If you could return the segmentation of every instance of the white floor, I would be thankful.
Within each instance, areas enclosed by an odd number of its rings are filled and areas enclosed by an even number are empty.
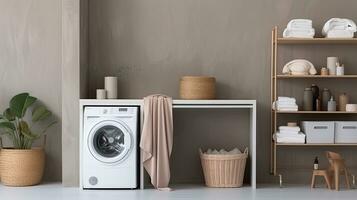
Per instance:
[[[254,191],[248,187],[237,189],[214,189],[201,186],[191,185],[176,186],[172,192],[161,192],[153,189],[139,190],[89,190],[83,191],[78,188],[66,188],[59,184],[42,184],[44,185],[30,187],[18,188],[0,186],[0,200],[39,200],[43,199],[58,200],[119,200],[139,200],[143,199],[148,200],[156,200],[173,199],[177,200],[182,199],[186,200],[193,199],[208,199],[217,200],[221,199],[228,200],[232,199],[253,200],[277,200],[281,199],[302,200],[300,199],[308,200],[353,199],[357,199],[357,189],[337,191],[330,191],[324,188],[314,189],[312,190],[306,186],[291,186],[283,188],[279,188],[275,186],[262,186]]]

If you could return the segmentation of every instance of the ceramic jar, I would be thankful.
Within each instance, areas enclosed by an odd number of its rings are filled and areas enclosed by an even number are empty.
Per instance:
[[[97,89],[96,92],[96,99],[106,99],[106,90],[104,89]]]
[[[306,111],[313,111],[313,101],[314,97],[313,96],[313,92],[311,88],[305,88],[303,102],[303,110]]]
[[[336,69],[336,75],[339,76],[344,76],[345,74],[344,70],[345,72],[344,68],[345,70],[344,65],[339,65],[341,66],[337,66]]]
[[[106,96],[108,99],[117,99],[118,96],[117,93],[118,88],[117,87],[118,78],[116,77],[109,76],[104,78],[105,81],[104,86],[105,84]]]
[[[317,107],[316,102],[319,96],[319,87],[317,85],[313,84],[312,83],[311,88],[313,95],[313,110],[316,111],[317,109]]]
[[[339,109],[337,110],[342,111],[346,111],[346,106],[349,102],[349,98],[347,94],[345,93],[344,93],[340,95],[339,98],[339,106],[338,104]]]
[[[322,92],[322,107],[321,105],[322,109],[320,110],[325,111],[327,111],[328,104],[328,100],[329,101],[331,97],[331,93],[329,89],[325,88],[324,88]]]
[[[321,76],[328,76],[329,74],[329,70],[327,68],[323,67],[321,70],[321,74],[320,72]]]

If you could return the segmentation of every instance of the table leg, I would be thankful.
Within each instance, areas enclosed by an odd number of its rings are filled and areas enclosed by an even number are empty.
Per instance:
[[[335,182],[335,190],[338,191],[339,189],[339,174],[340,170],[337,164],[336,166],[335,164],[334,168]]]
[[[314,188],[315,186],[315,175],[313,173],[311,184],[311,188]]]
[[[330,179],[326,173],[324,176],[328,189],[331,190],[331,184]]]
[[[350,189],[350,184],[348,174],[348,170],[347,172],[346,167],[344,171],[345,173],[345,179],[347,188]]]

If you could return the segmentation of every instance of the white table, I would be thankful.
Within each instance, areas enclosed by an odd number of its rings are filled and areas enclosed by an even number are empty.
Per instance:
[[[251,186],[254,190],[256,187],[256,100],[173,100],[173,109],[198,109],[202,108],[211,109],[250,109],[250,143],[249,152],[251,160]],[[102,105],[109,106],[119,106],[130,105],[143,107],[143,99],[113,99],[115,100],[107,99],[103,100],[89,99],[81,99],[80,102],[80,116],[83,116],[84,106],[98,106]],[[144,177],[143,175],[144,169],[141,163],[141,180],[140,186],[142,190],[144,187]],[[80,117],[80,132],[82,132],[82,117]],[[141,111],[141,119],[144,117]],[[142,107],[140,110],[143,111]]]

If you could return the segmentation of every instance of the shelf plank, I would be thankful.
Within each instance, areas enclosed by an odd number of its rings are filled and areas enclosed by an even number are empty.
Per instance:
[[[277,146],[357,146],[357,143],[337,143],[339,144],[332,143],[334,144],[326,143],[318,143],[310,144],[312,143],[306,144],[290,143],[276,143]]]
[[[357,114],[357,112],[353,112],[337,111],[272,111],[277,113],[280,114]]]
[[[312,39],[308,38],[277,38],[277,43],[280,44],[337,44],[352,45],[356,45],[357,43],[357,38],[310,38]]]
[[[345,75],[341,76],[331,75],[327,76],[315,75],[305,75],[301,76],[289,75],[277,75],[277,79],[352,79],[356,78],[357,80],[357,75]]]

